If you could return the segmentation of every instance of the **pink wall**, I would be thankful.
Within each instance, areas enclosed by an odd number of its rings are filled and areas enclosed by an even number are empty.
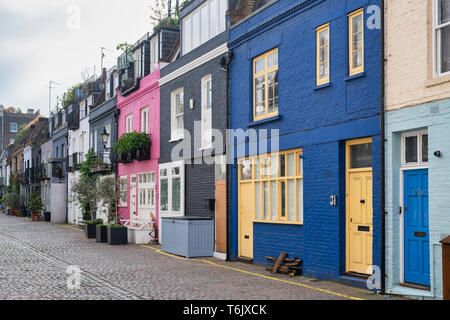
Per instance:
[[[141,80],[139,89],[126,97],[118,96],[117,108],[120,109],[120,115],[118,121],[118,133],[119,139],[126,131],[126,117],[132,113],[132,127],[133,131],[141,132],[141,110],[146,107],[149,107],[149,129],[151,141],[151,159],[147,161],[135,161],[130,163],[118,165],[118,177],[128,175],[128,195],[127,199],[128,203],[126,208],[124,207],[119,208],[120,216],[128,220],[130,216],[130,175],[151,172],[156,172],[156,220],[158,223],[159,205],[159,196],[158,183],[159,179],[158,160],[160,156],[160,92],[158,83],[160,76],[160,68]],[[138,181],[137,183],[136,194],[138,187]],[[138,206],[138,200],[135,205]]]

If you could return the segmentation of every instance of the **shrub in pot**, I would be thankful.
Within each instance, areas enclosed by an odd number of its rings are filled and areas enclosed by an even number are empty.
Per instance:
[[[107,226],[103,224],[98,224],[100,225],[96,225],[96,242],[99,243],[107,243]]]
[[[43,207],[42,200],[39,194],[32,192],[34,193],[29,194],[27,201],[28,203],[28,208],[31,213],[33,222],[34,221],[39,221],[39,214]]]
[[[16,216],[20,216],[20,205],[21,203],[19,194],[15,192],[12,192],[7,194],[6,203],[6,205],[10,207],[12,212],[11,213]]]
[[[116,224],[109,224],[107,230],[107,243],[110,245],[124,245],[128,244],[128,230],[125,226]]]
[[[86,238],[91,239],[96,239],[97,235],[96,234],[96,226],[99,225],[103,224],[103,220],[101,219],[98,219],[90,221],[85,221],[85,230]]]

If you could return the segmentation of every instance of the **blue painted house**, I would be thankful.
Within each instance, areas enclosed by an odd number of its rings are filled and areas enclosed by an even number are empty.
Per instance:
[[[230,152],[233,162],[229,183],[231,194],[229,200],[229,255],[231,259],[246,259],[258,264],[267,264],[266,256],[277,257],[283,252],[303,260],[303,275],[323,279],[344,280],[365,285],[364,278],[371,274],[373,265],[382,266],[380,202],[381,184],[380,170],[381,156],[380,146],[381,78],[381,31],[376,25],[380,18],[379,0],[237,1],[231,0],[228,20],[230,24],[228,47],[234,53],[230,68],[230,129],[242,129],[246,134],[235,132]]]

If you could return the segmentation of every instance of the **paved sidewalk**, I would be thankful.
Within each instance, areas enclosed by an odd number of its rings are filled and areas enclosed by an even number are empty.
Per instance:
[[[159,247],[134,245],[120,246],[110,246],[86,239],[83,232],[72,226],[63,226],[40,222],[33,222],[26,218],[19,218],[0,214],[0,299],[86,299],[90,300],[131,299],[224,300],[299,300],[372,299],[391,300],[395,298],[378,296],[366,290],[346,286],[338,283],[308,279],[301,277],[290,278],[284,275],[273,275],[266,271],[264,267],[237,262],[224,262],[213,258],[188,260],[161,252]],[[78,266],[82,269],[81,289],[72,291],[67,287],[66,282],[69,276],[66,272],[68,266]]]

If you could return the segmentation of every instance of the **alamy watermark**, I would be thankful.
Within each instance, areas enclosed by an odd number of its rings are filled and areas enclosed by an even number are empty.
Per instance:
[[[67,288],[70,290],[80,290],[81,286],[81,271],[80,267],[75,265],[67,266],[66,273],[69,275],[66,281]]]

